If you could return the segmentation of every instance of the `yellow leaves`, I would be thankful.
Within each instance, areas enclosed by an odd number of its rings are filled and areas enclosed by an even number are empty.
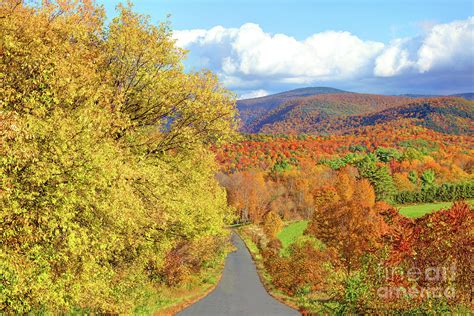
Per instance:
[[[111,81],[116,96],[124,102],[119,109],[133,122],[127,129],[136,132],[150,126],[158,128],[162,131],[160,140],[146,141],[141,146],[146,152],[154,154],[172,150],[186,150],[203,144],[219,142],[229,138],[237,125],[234,96],[220,86],[215,76],[208,72],[185,74],[181,61],[186,53],[175,45],[168,23],[157,26],[150,25],[146,17],[131,12],[130,8],[119,6],[119,16],[115,18],[110,26],[106,43],[106,57],[111,73]]]
[[[398,192],[409,191],[414,191],[417,187],[409,180],[407,171],[402,173],[394,173],[393,177],[395,185],[398,191]]]
[[[339,197],[344,201],[350,201],[354,193],[355,186],[354,185],[354,179],[351,178],[347,173],[343,172],[344,173],[340,172],[338,176],[336,184],[336,189]]]
[[[357,182],[354,195],[354,200],[360,204],[363,208],[367,208],[372,209],[374,206],[376,197],[374,189],[370,182],[366,179],[362,179]]]
[[[34,7],[8,0],[0,5],[0,32],[0,96],[0,180],[0,221],[6,228],[2,233],[2,252],[9,253],[8,269],[17,280],[8,286],[10,304],[7,313],[35,312],[42,308],[51,313],[66,313],[75,307],[88,307],[98,312],[129,313],[143,297],[141,290],[152,282],[145,273],[149,260],[161,265],[166,253],[178,243],[208,238],[212,240],[224,235],[225,220],[231,217],[224,190],[219,187],[214,177],[216,165],[207,145],[231,138],[236,127],[234,96],[220,86],[215,76],[207,72],[186,74],[181,63],[185,52],[175,46],[167,23],[155,27],[146,18],[120,6],[120,13],[107,31],[103,23],[103,12],[90,1],[65,0],[49,2]]]
[[[265,232],[270,239],[275,239],[283,227],[284,224],[277,212],[271,211],[265,214],[263,218],[263,227]]]
[[[59,8],[57,3],[45,3],[41,9],[20,5],[8,13],[5,19],[0,19],[0,28],[3,34],[1,44],[2,61],[0,65],[2,74],[9,74],[1,84],[0,90],[6,94],[4,107],[18,111],[30,112],[32,110],[39,116],[46,115],[49,110],[59,104],[64,107],[74,106],[79,100],[84,101],[93,93],[100,91],[99,84],[102,80],[97,78],[97,71],[91,63],[100,54],[97,45],[92,45],[96,40],[91,37],[92,28],[99,26],[92,23],[77,11],[83,2],[70,2],[71,7]],[[88,34],[85,38],[82,34]],[[96,82],[95,88],[92,82]]]

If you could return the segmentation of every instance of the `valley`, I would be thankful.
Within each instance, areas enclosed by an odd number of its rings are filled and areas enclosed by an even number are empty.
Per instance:
[[[243,117],[242,136],[238,141],[213,148],[222,171],[216,177],[227,192],[228,203],[237,211],[237,222],[245,224],[239,231],[248,245],[268,290],[277,298],[299,308],[302,313],[329,314],[386,313],[436,313],[442,310],[464,313],[469,309],[468,280],[473,276],[465,265],[470,260],[473,220],[472,199],[474,195],[474,143],[473,137],[474,102],[458,97],[413,98],[347,93],[320,93],[334,91],[328,88],[306,88],[295,92],[316,92],[316,95],[291,97],[292,92],[250,100],[261,111],[259,115],[248,116],[246,99],[237,103]],[[424,272],[436,268],[448,269],[450,265],[463,266],[458,272],[455,283],[456,299],[435,299],[418,296],[414,299],[392,298],[388,301],[379,291],[386,288],[407,291],[417,288],[447,286],[449,280],[410,279],[405,275],[410,266]],[[380,274],[380,268],[397,271],[395,275]]]

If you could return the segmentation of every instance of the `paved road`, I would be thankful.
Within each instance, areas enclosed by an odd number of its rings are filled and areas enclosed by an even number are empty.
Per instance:
[[[192,305],[178,314],[180,316],[261,316],[294,315],[300,315],[298,312],[283,304],[271,297],[266,291],[260,281],[256,269],[249,253],[244,243],[237,234],[233,233],[232,238],[233,243],[238,250],[228,255],[225,266],[222,278],[216,289],[203,299]]]

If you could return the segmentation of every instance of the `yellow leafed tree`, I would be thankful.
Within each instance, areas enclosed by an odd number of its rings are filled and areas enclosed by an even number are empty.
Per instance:
[[[214,75],[208,72],[184,73],[182,63],[185,52],[175,46],[169,23],[153,26],[145,16],[133,13],[130,6],[118,6],[118,16],[106,25],[103,10],[88,0],[45,1],[40,4],[16,0],[0,1],[0,161],[0,232],[2,242],[0,246],[0,312],[8,314],[37,313],[67,313],[76,310],[98,313],[131,313],[166,277],[165,258],[178,247],[184,248],[184,268],[197,272],[201,266],[212,264],[215,256],[206,257],[207,263],[192,257],[200,243],[213,244],[216,255],[222,250],[225,220],[229,215],[225,194],[214,178],[216,167],[208,145],[233,138],[236,121],[234,96],[222,87]]]

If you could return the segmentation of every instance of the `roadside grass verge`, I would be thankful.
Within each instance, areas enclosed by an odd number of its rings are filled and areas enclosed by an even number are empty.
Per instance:
[[[178,286],[172,287],[163,286],[158,288],[152,289],[146,292],[146,304],[136,307],[133,314],[138,315],[170,316],[174,315],[180,311],[193,304],[207,295],[216,287],[219,282],[222,275],[227,255],[231,252],[235,250],[234,246],[229,243],[224,253],[218,259],[215,264],[204,269],[200,273],[189,276],[188,281]]]
[[[164,316],[173,315],[207,295],[211,291],[214,289],[218,282],[223,268],[223,263],[215,267],[206,270],[198,275],[192,276],[190,280],[184,284],[176,287],[165,287],[159,288],[152,292],[149,292],[148,303],[147,305],[137,307],[134,312],[134,315],[149,315]]]

